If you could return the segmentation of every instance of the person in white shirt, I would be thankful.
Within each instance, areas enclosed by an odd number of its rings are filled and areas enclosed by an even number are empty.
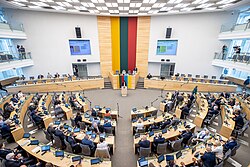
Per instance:
[[[17,95],[19,100],[20,99],[25,96],[23,94],[20,90]]]
[[[224,155],[223,154],[223,147],[220,142],[221,141],[216,141],[212,149],[212,153],[213,151],[216,155],[216,157],[222,160]]]
[[[193,141],[201,141],[201,142],[205,141],[210,138],[210,133],[208,129],[204,128],[201,132],[198,133],[196,138],[193,139]]]
[[[234,112],[236,110],[241,110],[241,106],[240,106],[239,102],[236,102],[234,106],[233,107]]]
[[[143,129],[144,127],[144,126],[143,122],[141,118],[139,118],[137,123],[136,126],[136,131],[138,131],[138,129]]]
[[[104,149],[102,150],[106,149],[109,149],[108,144],[106,143],[104,138],[100,138],[100,141],[97,145],[97,149]]]

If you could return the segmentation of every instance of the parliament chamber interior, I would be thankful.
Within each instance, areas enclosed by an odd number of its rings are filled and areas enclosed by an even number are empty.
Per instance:
[[[249,153],[250,149],[250,33],[250,0],[244,0],[0,0],[0,167],[224,167],[250,167]]]

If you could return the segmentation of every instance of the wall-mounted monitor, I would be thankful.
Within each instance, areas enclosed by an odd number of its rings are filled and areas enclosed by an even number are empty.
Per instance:
[[[90,40],[75,40],[71,39],[73,40],[69,40],[70,50],[72,56],[87,55],[91,55],[91,51]]]
[[[177,52],[178,40],[158,40],[157,43],[157,48],[156,55],[176,55]]]

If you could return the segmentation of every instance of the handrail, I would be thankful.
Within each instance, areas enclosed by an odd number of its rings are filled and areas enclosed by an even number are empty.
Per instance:
[[[11,54],[0,52],[0,63],[7,62],[15,61],[20,60],[32,59],[31,54],[31,52],[23,52]]]
[[[250,62],[250,53],[248,52],[237,53],[233,52],[231,55],[227,56],[227,54],[222,55],[224,54],[221,51],[220,53],[216,52],[215,51],[214,59],[224,60],[243,63],[249,64]]]
[[[250,29],[250,22],[242,24],[227,25],[223,24],[221,27],[220,33],[225,32],[239,31],[240,30],[245,31],[249,29]]]

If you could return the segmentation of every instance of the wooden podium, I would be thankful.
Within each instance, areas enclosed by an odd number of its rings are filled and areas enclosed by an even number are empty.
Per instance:
[[[121,95],[123,96],[127,96],[127,86],[122,86],[121,89]]]

